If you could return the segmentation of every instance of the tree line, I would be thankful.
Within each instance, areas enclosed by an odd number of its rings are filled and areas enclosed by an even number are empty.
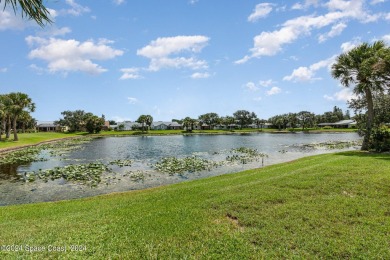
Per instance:
[[[19,92],[11,92],[13,93],[4,94],[0,95],[0,141],[5,132],[5,138],[9,140],[11,133],[13,129],[14,141],[18,141],[18,131],[15,129],[21,129],[23,130],[30,127],[35,126],[35,119],[33,119],[30,113],[35,111],[35,103],[33,103],[31,98],[27,94]]]

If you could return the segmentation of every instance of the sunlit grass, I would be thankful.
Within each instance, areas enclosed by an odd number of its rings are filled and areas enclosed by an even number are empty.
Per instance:
[[[120,193],[71,201],[0,207],[1,245],[46,246],[45,251],[38,253],[0,251],[0,258],[34,257],[38,259],[49,258],[66,258],[123,259],[127,258],[136,259],[148,258],[157,259],[205,258],[216,259],[302,258],[311,259],[319,258],[338,259],[390,259],[389,235],[390,228],[390,155],[355,152],[347,152],[307,157],[296,161],[243,172],[139,191]],[[48,245],[66,246],[67,253],[47,252]],[[70,245],[86,245],[86,251],[70,252]]]

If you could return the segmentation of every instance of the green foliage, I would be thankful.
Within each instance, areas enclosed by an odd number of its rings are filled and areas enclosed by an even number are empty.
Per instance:
[[[257,161],[261,158],[268,157],[268,155],[261,153],[256,149],[244,147],[239,147],[241,148],[237,148],[230,150],[230,154],[233,154],[226,157],[226,161],[231,162],[238,162],[244,164],[251,163],[249,162]]]
[[[22,175],[22,178],[27,182],[35,181],[38,178],[46,182],[49,180],[64,179],[68,181],[75,181],[88,186],[95,187],[101,182],[101,177],[102,173],[106,172],[110,172],[111,170],[108,166],[100,162],[93,162],[95,163],[81,164],[74,164],[62,167],[55,167],[54,169],[40,170],[36,172],[27,172]]]
[[[185,172],[196,172],[206,170],[210,170],[214,167],[217,167],[219,164],[215,162],[194,156],[190,157],[180,158],[173,157],[169,157],[163,158],[158,162],[154,166],[155,169],[161,172],[170,174],[171,175],[178,174],[182,174]]]
[[[31,20],[33,20],[39,25],[44,28],[45,22],[50,24],[53,22],[50,18],[50,14],[49,10],[45,7],[42,0],[4,0],[4,1],[0,1],[0,3],[4,2],[4,9],[5,9],[7,5],[11,5],[15,13],[18,9],[18,7],[20,7],[22,11],[21,13],[22,17],[25,17]]]

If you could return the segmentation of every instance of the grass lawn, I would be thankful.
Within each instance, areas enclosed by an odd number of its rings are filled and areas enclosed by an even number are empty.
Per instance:
[[[310,259],[320,258],[337,259],[390,259],[390,155],[355,152],[345,152],[308,157],[291,162],[253,170],[139,191],[127,192],[69,201],[0,207],[0,245],[22,245],[23,251],[10,252],[3,248],[0,252],[0,259],[15,259],[19,257],[30,257],[38,259],[50,258],[137,259],[143,258],[152,259],[206,258],[215,259],[303,258]],[[49,252],[52,246],[65,247],[67,252]],[[42,252],[26,252],[33,247],[44,247]],[[81,251],[71,251],[72,245],[81,245]]]
[[[52,140],[65,138],[83,135],[84,133],[68,133],[48,132],[40,132],[36,133],[18,133],[19,141],[13,141],[13,133],[11,136],[9,140],[5,140],[5,136],[3,134],[2,139],[2,141],[0,141],[0,149],[14,147],[27,145],[31,145],[46,141],[50,141]]]

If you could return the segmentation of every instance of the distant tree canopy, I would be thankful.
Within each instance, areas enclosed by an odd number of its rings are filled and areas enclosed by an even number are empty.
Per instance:
[[[3,4],[3,9],[4,11],[7,6],[11,6],[13,8],[15,15],[19,8],[21,9],[21,16],[31,20],[33,20],[39,25],[42,27],[47,23],[51,24],[53,22],[50,18],[50,14],[49,10],[45,7],[42,0],[0,0],[0,4]]]
[[[69,132],[86,131],[90,133],[98,133],[101,131],[105,121],[104,115],[99,117],[91,113],[87,113],[82,110],[77,110],[73,111],[65,111],[61,112],[63,118],[55,122],[55,124],[68,127]]]
[[[235,112],[234,111],[233,116],[240,127],[241,129],[246,126],[250,125],[257,117],[257,116],[254,112],[250,112],[246,110],[239,110]]]

